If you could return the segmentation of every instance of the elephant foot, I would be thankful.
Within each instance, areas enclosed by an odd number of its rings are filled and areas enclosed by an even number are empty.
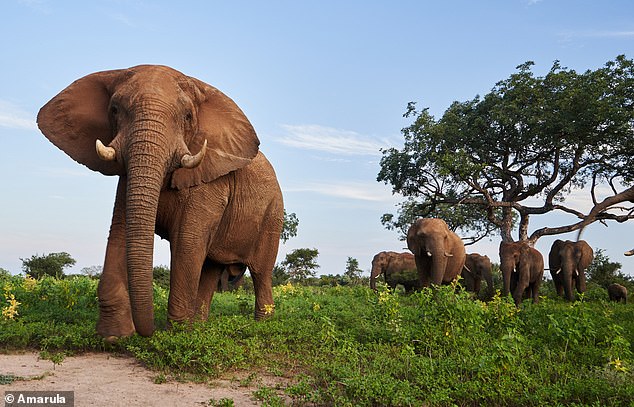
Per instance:
[[[106,341],[112,343],[112,341],[121,338],[131,336],[135,333],[135,327],[129,310],[120,311],[115,313],[111,312],[106,312],[102,309],[100,309],[100,313],[96,328],[99,335],[106,339]]]

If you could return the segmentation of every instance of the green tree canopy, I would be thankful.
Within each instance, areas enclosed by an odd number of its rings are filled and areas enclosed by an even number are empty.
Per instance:
[[[285,268],[290,278],[295,281],[301,281],[316,275],[316,270],[319,266],[316,261],[316,259],[319,253],[317,249],[301,248],[292,251],[285,256],[285,260],[280,265]]]
[[[63,278],[64,274],[63,270],[75,264],[77,262],[71,256],[71,255],[65,252],[58,252],[40,256],[36,254],[27,259],[20,258],[23,264],[22,268],[25,273],[33,278],[40,278],[48,275],[59,279]]]
[[[578,230],[595,221],[613,220],[623,222],[634,217],[632,207],[618,206],[626,201],[634,202],[634,154],[634,63],[622,55],[599,69],[578,73],[555,62],[549,72],[543,77],[536,77],[532,71],[533,62],[522,63],[509,78],[497,83],[487,95],[463,102],[454,102],[437,121],[426,108],[418,112],[414,102],[410,103],[404,116],[414,118],[413,123],[402,130],[405,142],[402,149],[391,148],[384,150],[378,180],[392,185],[393,192],[403,194],[408,200],[400,206],[399,216],[385,215],[382,220],[387,227],[404,229],[417,217],[443,217],[454,230],[460,228],[473,234],[476,239],[497,230],[505,241],[513,240],[511,235],[517,221],[519,225],[519,240],[537,241],[539,237]],[[554,211],[572,215],[567,224],[539,229],[528,235],[529,216],[549,213]],[[582,190],[594,206],[587,214],[566,199],[573,190]]]
[[[586,271],[589,281],[606,288],[613,283],[618,283],[628,285],[634,282],[632,278],[626,275],[621,272],[622,263],[615,262],[611,262],[609,258],[604,253],[603,249],[596,249],[594,255],[594,259]]]
[[[299,224],[299,220],[295,213],[288,213],[284,209],[284,220],[282,232],[280,238],[284,244],[292,237],[297,236],[297,231]]]

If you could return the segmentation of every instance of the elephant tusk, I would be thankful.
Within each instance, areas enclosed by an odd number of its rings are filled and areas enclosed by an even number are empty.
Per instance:
[[[444,253],[445,257],[453,257],[453,254],[446,252]]]
[[[555,273],[555,274],[559,274],[561,272],[561,268],[560,268],[556,270]]]
[[[432,253],[429,251],[427,251],[426,254],[428,257],[432,257]]]
[[[96,148],[97,154],[101,160],[106,161],[115,161],[116,157],[116,152],[114,148],[105,146],[98,138],[96,141]]]
[[[205,139],[202,149],[195,155],[193,156],[189,154],[184,154],[181,160],[181,166],[184,168],[192,169],[198,166],[202,161],[205,155],[207,147],[207,140]]]

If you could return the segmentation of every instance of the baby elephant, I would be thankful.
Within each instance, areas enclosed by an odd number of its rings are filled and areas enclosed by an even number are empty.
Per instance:
[[[627,288],[622,285],[616,283],[612,283],[608,288],[608,293],[610,301],[620,302],[622,299],[624,303],[627,303]]]

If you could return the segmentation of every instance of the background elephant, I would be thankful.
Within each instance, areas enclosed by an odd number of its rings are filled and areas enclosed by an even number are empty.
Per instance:
[[[100,311],[97,332],[108,339],[130,335],[135,331],[144,336],[152,335],[154,328],[152,288],[153,232],[170,241],[171,255],[170,295],[168,305],[169,321],[190,320],[196,316],[206,318],[211,300],[225,265],[249,268],[254,283],[256,319],[273,310],[271,279],[283,223],[282,195],[273,168],[259,149],[259,141],[252,126],[244,114],[232,100],[212,86],[165,66],[143,65],[127,69],[98,72],[75,81],[42,107],[38,115],[38,125],[48,139],[75,160],[93,170],[119,177],[103,272],[98,288]]]
[[[492,297],[494,293],[494,289],[492,275],[492,266],[489,257],[485,255],[484,256],[477,253],[471,253],[466,255],[465,264],[462,270],[461,275],[463,279],[466,290],[479,294],[481,285],[482,278],[487,282],[487,296]]]
[[[238,267],[232,268],[227,266],[222,272],[220,278],[218,282],[217,291],[220,292],[226,292],[233,291],[243,285],[244,281],[244,274],[247,268],[243,267]]]
[[[617,283],[613,283],[608,286],[607,292],[608,290],[609,300],[617,302],[623,300],[624,303],[627,303],[627,287]]]
[[[553,244],[549,253],[549,268],[558,296],[565,294],[565,298],[569,301],[573,301],[574,298],[573,291],[574,286],[580,294],[586,291],[585,269],[589,266],[593,259],[593,250],[586,241],[582,240],[575,242],[568,240],[564,241],[557,239]]]
[[[370,287],[376,290],[376,279],[380,274],[384,275],[387,285],[393,289],[399,284],[403,285],[407,293],[420,287],[414,256],[410,252],[399,253],[391,251],[383,251],[373,256],[370,280]]]
[[[539,289],[542,281],[544,269],[544,264],[543,257],[539,251],[532,247],[526,242],[501,242],[499,250],[500,260],[500,268],[504,282],[503,295],[506,296],[512,291],[515,304],[519,305],[525,295],[532,298],[534,303],[539,303]]]
[[[457,278],[464,266],[466,253],[464,245],[460,237],[450,230],[444,220],[431,218],[421,218],[414,222],[410,227],[407,234],[407,242],[409,250],[414,254],[421,287],[427,287],[431,284],[437,285],[448,283]]]

